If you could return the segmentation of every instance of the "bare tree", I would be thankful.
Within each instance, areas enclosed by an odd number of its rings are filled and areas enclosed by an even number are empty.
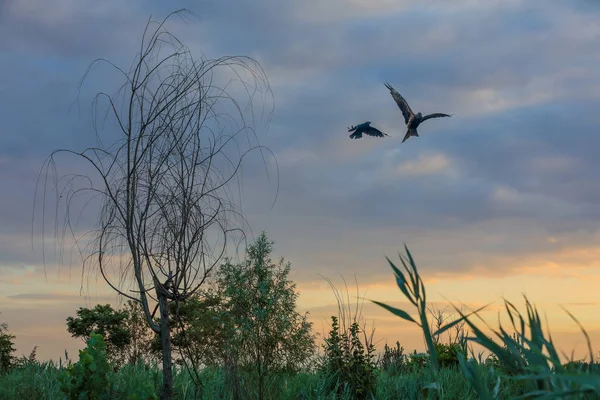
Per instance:
[[[231,188],[235,183],[241,196],[241,163],[252,150],[259,150],[264,163],[264,147],[258,144],[255,128],[253,101],[257,93],[272,95],[266,76],[258,63],[250,57],[227,57],[194,61],[189,49],[163,27],[172,15],[191,15],[186,9],[170,13],[162,22],[148,21],[142,37],[140,51],[128,73],[105,59],[96,59],[85,73],[82,84],[93,66],[99,63],[107,64],[121,74],[125,82],[113,96],[101,91],[93,98],[92,111],[98,145],[79,152],[63,149],[54,151],[44,164],[46,179],[55,168],[55,156],[64,153],[77,156],[93,167],[94,176],[78,174],[67,175],[55,180],[57,201],[65,206],[63,225],[58,231],[62,250],[67,235],[72,238],[83,260],[83,273],[88,265],[94,266],[111,288],[121,295],[141,305],[147,324],[161,337],[163,384],[161,399],[170,399],[173,393],[170,304],[183,302],[198,290],[230,248],[233,239],[245,240],[244,229],[248,226]],[[74,221],[74,198],[84,191],[89,191],[100,199],[100,211],[91,242],[84,243],[86,235],[78,234]],[[96,121],[99,107],[104,100],[107,119],[111,116],[118,139],[112,146],[103,146]],[[242,93],[248,96],[248,109],[252,115],[252,123],[248,122],[242,105],[227,91],[234,82],[241,82]],[[220,86],[217,82],[228,74],[234,77]],[[267,114],[267,125],[272,114],[272,109]],[[260,97],[264,105],[267,97]],[[154,317],[158,308],[160,317]]]

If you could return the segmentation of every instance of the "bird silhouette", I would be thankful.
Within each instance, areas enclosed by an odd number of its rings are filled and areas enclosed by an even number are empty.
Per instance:
[[[407,127],[407,131],[402,142],[403,143],[411,136],[419,137],[417,129],[418,126],[425,121],[431,118],[450,117],[452,115],[441,113],[434,113],[424,116],[419,112],[415,114],[412,110],[407,102],[389,83],[385,83],[385,86],[389,89],[392,96],[402,113]]]
[[[378,137],[383,137],[388,135],[375,128],[369,125],[372,123],[368,121],[361,124],[348,128],[348,132],[353,132],[349,137],[352,139],[358,139],[362,138],[363,133],[369,136]]]

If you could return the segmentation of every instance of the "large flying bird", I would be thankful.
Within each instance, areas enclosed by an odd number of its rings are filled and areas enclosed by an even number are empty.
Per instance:
[[[394,100],[402,112],[406,125],[408,129],[402,143],[404,143],[409,137],[414,136],[419,137],[417,130],[417,127],[423,122],[431,118],[450,117],[452,115],[441,113],[434,113],[424,116],[419,111],[416,115],[410,107],[405,99],[389,84],[385,82],[385,86],[389,89]]]
[[[388,135],[375,128],[369,125],[372,123],[368,121],[361,124],[348,128],[348,132],[353,132],[349,137],[352,139],[358,139],[362,138],[363,133],[370,136],[377,137],[383,137]]]

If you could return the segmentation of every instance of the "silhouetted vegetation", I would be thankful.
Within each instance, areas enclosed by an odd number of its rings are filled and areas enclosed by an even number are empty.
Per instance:
[[[13,354],[16,351],[14,342],[15,336],[8,333],[8,325],[5,323],[0,323],[0,374],[7,372],[13,365],[15,361]]]
[[[400,288],[422,314],[417,318],[402,310],[383,305],[388,310],[408,321],[429,327],[431,348],[425,353],[406,353],[398,341],[393,349],[386,344],[379,358],[374,352],[373,331],[368,335],[358,308],[353,313],[334,287],[339,307],[338,316],[332,316],[330,329],[322,344],[324,353],[314,354],[314,338],[304,316],[295,311],[296,287],[287,277],[290,270],[290,263],[270,261],[272,246],[264,233],[249,247],[246,261],[236,264],[226,261],[220,266],[209,297],[199,295],[178,309],[187,328],[173,341],[176,346],[186,347],[202,366],[197,372],[203,383],[202,390],[194,389],[192,371],[177,365],[173,367],[173,396],[177,399],[241,399],[264,398],[291,399],[443,399],[575,398],[596,399],[600,394],[600,367],[590,353],[590,361],[572,360],[561,364],[551,338],[544,333],[536,308],[526,300],[527,315],[523,316],[512,303],[505,301],[514,332],[510,334],[501,326],[493,332],[497,341],[485,335],[471,319],[476,312],[466,313],[453,305],[458,317],[453,319],[427,306],[425,290],[410,252],[402,260],[406,275],[390,261]],[[100,399],[108,398],[155,399],[162,387],[161,364],[151,360],[151,345],[138,358],[130,358],[119,367],[109,365],[104,337],[92,330],[77,363],[72,363],[67,354],[57,363],[36,361],[35,348],[29,358],[11,359],[9,371],[0,377],[0,398],[57,399],[73,398]],[[478,343],[490,352],[485,359],[468,347],[467,343]],[[443,334],[453,330],[447,341],[442,340]],[[122,325],[130,329],[131,320]]]
[[[125,311],[115,311],[110,304],[103,305],[99,304],[92,309],[80,308],[77,312],[77,317],[67,317],[67,329],[72,336],[81,338],[86,341],[91,338],[92,334],[100,335],[105,339],[106,354],[111,362],[118,365],[123,362],[122,354],[125,347],[129,345],[131,341],[131,333],[124,324],[129,314]]]
[[[357,321],[352,322],[349,331],[340,333],[340,329],[337,317],[332,316],[332,325],[329,336],[325,338],[323,346],[325,351],[320,371],[326,382],[326,392],[335,393],[339,396],[346,394],[350,394],[352,398],[361,399],[371,398],[375,393],[376,377],[376,365],[374,345],[372,343],[364,344],[360,337],[361,329]]]

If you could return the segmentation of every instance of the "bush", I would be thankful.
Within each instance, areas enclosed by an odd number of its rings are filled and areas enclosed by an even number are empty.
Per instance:
[[[354,399],[365,399],[374,395],[377,379],[374,355],[375,349],[373,344],[363,345],[359,335],[361,331],[358,322],[354,321],[350,327],[349,332],[339,333],[339,325],[337,317],[332,316],[332,328],[323,345],[325,352],[321,370],[327,382],[326,392],[334,392],[338,395],[349,391]]]
[[[110,366],[107,360],[106,349],[106,344],[101,334],[91,333],[90,337],[87,341],[87,347],[79,352],[79,361],[73,365],[69,366],[59,379],[61,383],[61,391],[66,394],[70,400],[81,400],[85,399],[94,400],[105,400],[111,397],[111,392],[107,375],[110,370]]]
[[[234,265],[228,261],[219,267],[216,280],[222,301],[222,312],[219,321],[225,329],[222,353],[224,363],[230,372],[229,378],[234,389],[241,376],[244,380],[244,390],[254,398],[265,399],[274,389],[273,382],[277,374],[294,374],[307,365],[315,351],[314,337],[311,332],[312,324],[308,322],[306,314],[301,314],[296,311],[296,302],[299,295],[296,291],[296,286],[289,278],[291,264],[282,258],[276,263],[271,258],[274,242],[268,240],[264,232],[248,247],[246,261]]]
[[[67,318],[67,330],[74,337],[78,337],[88,341],[92,333],[100,334],[104,339],[106,353],[109,360],[118,367],[126,360],[125,353],[131,341],[131,333],[127,326],[127,322],[129,315],[127,310],[115,311],[110,304],[98,304],[92,309],[80,307],[76,318],[70,317]]]
[[[440,367],[443,368],[455,368],[459,366],[458,354],[466,354],[466,348],[463,348],[460,344],[454,343],[447,344],[443,343],[436,343],[435,346],[438,354]]]
[[[401,346],[398,340],[395,348],[390,348],[387,343],[384,346],[384,352],[381,357],[379,362],[381,369],[390,375],[394,376],[402,373],[406,371],[408,367],[407,362],[407,356],[404,352],[404,347]]]

